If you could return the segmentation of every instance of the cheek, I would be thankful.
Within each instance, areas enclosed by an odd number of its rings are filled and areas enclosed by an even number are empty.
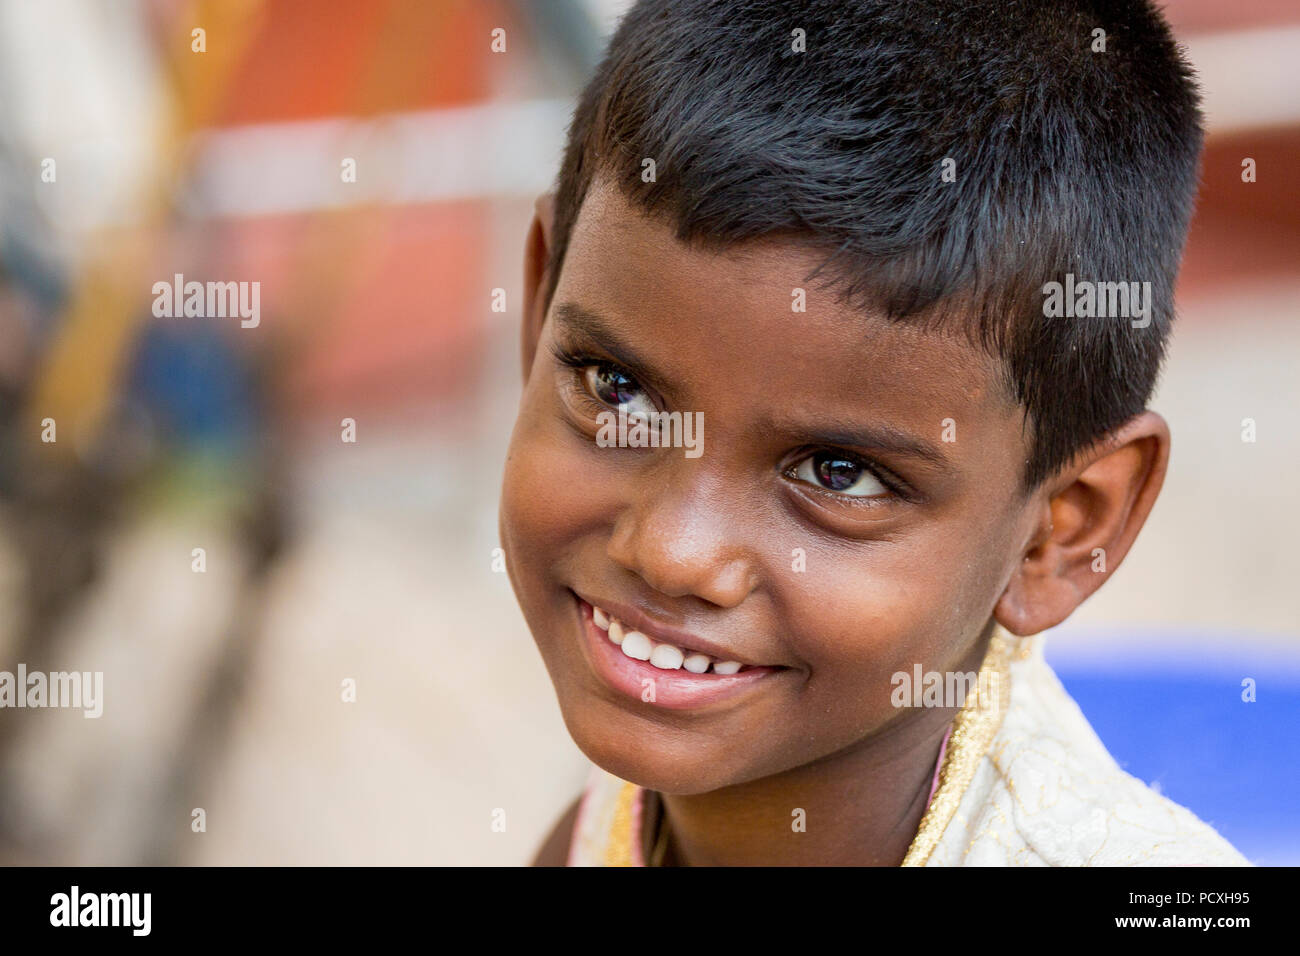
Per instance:
[[[888,711],[892,676],[921,664],[925,670],[945,670],[955,666],[979,637],[998,595],[985,561],[976,560],[988,545],[985,534],[960,535],[936,528],[932,534],[901,544],[878,542],[862,548],[856,561],[841,553],[827,554],[822,568],[819,554],[808,554],[808,569],[793,586],[789,620],[798,622],[798,635],[790,640],[827,692],[855,701],[858,707],[870,712]]]
[[[566,545],[581,535],[584,529],[594,523],[603,508],[589,448],[584,447],[579,437],[563,423],[544,395],[533,395],[531,389],[515,427],[505,465],[500,510],[502,543],[507,555],[507,566],[524,573],[544,570],[561,563]]]
[[[892,676],[901,670],[911,674],[913,662],[922,662],[929,670],[945,640],[946,616],[911,576],[896,568],[873,564],[824,574],[804,588],[792,618],[799,625],[798,652],[810,668],[809,689],[819,701],[815,709],[850,716],[854,727],[878,727],[892,716],[890,696]]]

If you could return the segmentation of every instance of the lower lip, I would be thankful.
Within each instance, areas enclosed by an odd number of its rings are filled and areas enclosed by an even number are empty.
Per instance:
[[[673,710],[686,710],[700,708],[750,692],[767,678],[785,669],[776,667],[750,667],[733,675],[695,674],[685,670],[665,670],[627,656],[608,637],[606,631],[594,624],[592,606],[579,598],[577,602],[585,638],[595,671],[614,689],[650,705]],[[653,699],[648,699],[649,688],[653,688]]]

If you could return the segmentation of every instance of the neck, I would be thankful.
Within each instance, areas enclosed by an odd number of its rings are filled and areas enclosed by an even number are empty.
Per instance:
[[[776,775],[702,794],[662,796],[671,835],[664,865],[720,866],[793,865],[898,865],[902,861],[924,815],[942,740],[957,709],[934,708],[918,711],[907,720],[831,756]]]

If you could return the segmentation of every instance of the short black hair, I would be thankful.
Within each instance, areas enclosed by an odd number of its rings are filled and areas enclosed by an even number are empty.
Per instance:
[[[595,176],[607,174],[636,207],[673,224],[677,239],[719,249],[760,238],[785,238],[829,253],[822,269],[842,300],[878,310],[892,320],[958,324],[1001,362],[1007,392],[1024,408],[1032,449],[1023,474],[1025,489],[1034,487],[1087,446],[1144,409],[1155,385],[1173,315],[1173,288],[1194,200],[1203,130],[1194,76],[1157,9],[1141,0],[639,0],[627,11],[575,109],[559,174],[545,304],[549,310],[577,213]],[[1044,284],[1065,281],[1068,272],[1077,280],[1150,283],[1149,324],[1137,329],[1127,318],[1046,317]],[[655,180],[642,181],[643,158],[655,160]]]

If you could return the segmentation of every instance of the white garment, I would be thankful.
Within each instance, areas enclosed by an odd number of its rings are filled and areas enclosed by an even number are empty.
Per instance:
[[[1043,657],[1043,638],[1031,638],[1010,665],[1010,702],[1000,727],[926,865],[1165,866],[1187,865],[1242,866],[1250,864],[1207,823],[1120,769]]]
[[[973,719],[964,734],[960,716],[944,764],[945,777],[921,824],[905,864],[933,866],[1250,866],[1226,840],[1187,810],[1121,770],[1044,659],[1042,637],[1016,638],[1001,631],[995,634],[983,668],[998,668],[1002,683],[997,716]],[[640,843],[643,790],[594,767],[574,830],[568,863],[579,866],[643,865]],[[977,723],[985,720],[982,737]]]

